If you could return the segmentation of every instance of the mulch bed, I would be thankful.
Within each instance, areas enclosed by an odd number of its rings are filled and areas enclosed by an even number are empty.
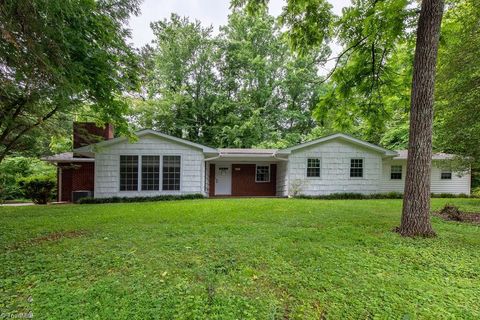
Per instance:
[[[457,207],[451,205],[447,205],[439,211],[436,211],[432,213],[435,217],[436,216],[443,218],[444,220],[451,221],[463,222],[476,224],[480,224],[480,213],[464,212],[460,211]]]

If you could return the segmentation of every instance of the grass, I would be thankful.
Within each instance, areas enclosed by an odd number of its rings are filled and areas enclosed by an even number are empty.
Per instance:
[[[402,200],[326,200],[272,199],[223,199],[219,200],[192,200],[175,202],[22,207],[0,207],[0,314],[12,316],[31,311],[34,319],[206,319],[352,319],[439,319],[451,318],[480,319],[480,227],[444,221],[434,217],[433,224],[439,236],[434,239],[405,239],[389,231],[399,223]],[[448,202],[459,205],[462,210],[480,212],[480,199],[432,199],[432,209],[438,209]]]

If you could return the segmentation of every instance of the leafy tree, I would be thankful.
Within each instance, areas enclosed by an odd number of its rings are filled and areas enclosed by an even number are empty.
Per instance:
[[[480,184],[478,173],[480,169],[480,74],[479,54],[480,50],[480,12],[477,1],[472,0],[460,0],[452,3],[446,12],[442,28],[442,35],[439,56],[437,79],[437,90],[435,136],[435,146],[443,151],[463,156],[463,166],[472,164],[473,174],[473,187]]]
[[[191,22],[174,14],[170,19],[152,24],[156,38],[154,46],[143,48],[142,62],[146,66],[144,96],[133,101],[132,116],[139,127],[150,127],[195,141],[216,146],[247,147],[256,145],[269,146],[285,146],[299,142],[316,124],[311,115],[311,110],[317,104],[319,91],[321,87],[317,64],[328,54],[326,47],[301,56],[289,52],[284,36],[273,18],[264,8],[253,17],[242,10],[233,10],[226,25],[217,37],[212,37],[211,28],[202,27],[199,22]]]
[[[135,54],[125,41],[129,33],[125,26],[130,13],[138,13],[138,0],[121,0],[117,1],[105,0],[8,0],[0,2],[0,24],[1,28],[0,47],[0,162],[9,154],[15,151],[27,150],[35,144],[36,137],[54,132],[58,122],[66,115],[71,115],[78,106],[87,104],[100,121],[111,121],[116,123],[120,130],[127,128],[122,116],[127,107],[120,97],[122,92],[135,88],[136,82]]]
[[[227,100],[234,105],[236,118],[234,127],[225,127],[220,136],[226,136],[226,144],[241,147],[256,145],[269,146],[282,146],[298,143],[304,135],[308,134],[316,124],[312,119],[311,112],[318,100],[321,78],[318,74],[318,64],[329,52],[326,46],[301,56],[290,52],[283,33],[264,7],[252,16],[241,10],[234,10],[230,16],[228,25],[222,28],[221,38],[226,45],[222,52],[220,71],[222,75],[223,92],[227,94]]]
[[[160,130],[164,132],[201,142],[207,142],[213,139],[213,121],[217,115],[214,107],[216,96],[216,81],[214,61],[218,49],[211,35],[212,27],[202,27],[199,21],[191,22],[186,18],[182,18],[173,13],[170,20],[159,21],[151,24],[156,39],[154,48],[144,49],[143,62],[151,67],[145,75],[146,100],[137,103],[133,110],[140,113],[136,118],[137,122]]]
[[[352,114],[366,114],[365,120],[374,119],[367,127],[371,128],[382,120],[381,113],[385,112],[383,96],[386,90],[391,90],[397,76],[389,61],[397,56],[396,50],[408,43],[411,30],[416,30],[415,56],[413,62],[413,77],[411,89],[409,143],[409,153],[403,212],[401,225],[398,229],[399,233],[405,236],[430,236],[434,234],[430,224],[429,212],[430,180],[432,145],[432,132],[435,70],[441,21],[443,13],[444,0],[422,0],[417,24],[416,16],[414,1],[404,0],[354,0],[351,7],[343,10],[342,16],[334,25],[335,34],[346,49],[337,58],[337,65],[332,72],[334,83],[332,90],[326,101],[328,105],[335,101],[353,98],[357,101],[362,101]],[[325,0],[288,0],[282,16],[289,17],[293,23],[288,24],[292,47],[301,53],[317,45],[325,40],[329,24],[324,22],[332,20],[332,15]],[[242,0],[234,0],[234,5],[254,6],[256,1]]]
[[[409,151],[407,162],[407,167],[401,224],[397,231],[404,236],[435,236],[430,220],[430,191],[432,144],[432,136],[435,76],[440,29],[444,6],[443,0],[423,0],[418,23],[413,73],[410,116]]]

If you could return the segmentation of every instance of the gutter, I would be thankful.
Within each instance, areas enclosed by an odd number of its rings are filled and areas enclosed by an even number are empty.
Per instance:
[[[204,162],[213,160],[217,159],[221,157],[221,154],[219,154],[219,155],[214,157],[203,159]]]
[[[284,161],[288,161],[288,157],[287,159],[283,158],[279,158],[277,157],[277,153],[275,153],[273,154],[273,158],[274,158],[278,160]]]

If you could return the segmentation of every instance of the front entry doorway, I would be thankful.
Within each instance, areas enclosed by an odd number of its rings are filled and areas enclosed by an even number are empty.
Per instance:
[[[218,164],[215,167],[215,195],[231,195],[232,187],[232,177],[231,166],[230,164],[226,165]]]

